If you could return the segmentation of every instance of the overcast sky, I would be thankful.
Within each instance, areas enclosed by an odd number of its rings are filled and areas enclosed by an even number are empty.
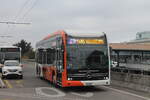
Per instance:
[[[87,33],[85,32],[97,33],[106,32],[109,40],[109,42],[120,42],[127,41],[135,39],[137,32],[146,31],[150,31],[150,0],[0,0],[0,21],[24,22],[30,22],[30,25],[16,25],[0,24],[0,36],[13,36],[11,37],[0,37],[0,44],[8,44],[6,43],[12,44],[23,39],[27,40],[27,41],[32,43],[34,47],[35,43],[43,38],[47,35],[58,30],[69,30],[76,33]]]

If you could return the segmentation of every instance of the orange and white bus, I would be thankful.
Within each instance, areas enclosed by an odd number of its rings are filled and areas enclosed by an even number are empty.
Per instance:
[[[45,79],[53,83],[62,87],[81,86],[86,86],[105,85],[109,85],[110,83],[110,59],[109,48],[107,40],[106,34],[102,34],[94,35],[84,34],[84,36],[80,36],[83,34],[74,35],[70,33],[70,34],[64,31],[59,31],[49,35],[42,40],[37,43],[36,46],[36,74],[37,76]]]

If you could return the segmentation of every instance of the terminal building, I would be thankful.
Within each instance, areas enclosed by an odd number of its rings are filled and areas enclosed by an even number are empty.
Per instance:
[[[136,35],[136,39],[129,42],[127,43],[135,43],[146,44],[150,44],[150,31],[146,31],[142,32],[138,32]]]
[[[118,67],[122,66],[123,67],[130,67],[139,68],[145,70],[150,70],[150,31],[146,31],[148,32],[138,32],[136,35],[136,39],[125,43],[112,43],[110,44],[111,50],[111,55],[112,53],[111,58],[112,60],[118,62]]]

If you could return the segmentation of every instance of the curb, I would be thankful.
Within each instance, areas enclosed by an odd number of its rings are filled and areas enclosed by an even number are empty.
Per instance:
[[[6,86],[0,77],[0,88],[6,88]]]
[[[141,91],[150,93],[150,87],[142,85],[131,83],[122,81],[118,81],[112,80],[112,83],[111,81],[112,86],[115,86],[125,88],[131,89],[137,91]]]

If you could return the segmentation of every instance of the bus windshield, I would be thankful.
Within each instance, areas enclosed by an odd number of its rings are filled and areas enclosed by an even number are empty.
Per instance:
[[[75,44],[73,45],[68,45],[67,48],[67,68],[70,69],[93,69],[108,68],[108,53],[107,46],[105,45],[98,45],[100,44],[92,45],[94,44],[90,45],[91,44],[81,45]]]
[[[10,53],[5,53],[5,59],[9,60],[13,59],[11,60],[19,60],[20,56],[20,52],[12,52]]]

